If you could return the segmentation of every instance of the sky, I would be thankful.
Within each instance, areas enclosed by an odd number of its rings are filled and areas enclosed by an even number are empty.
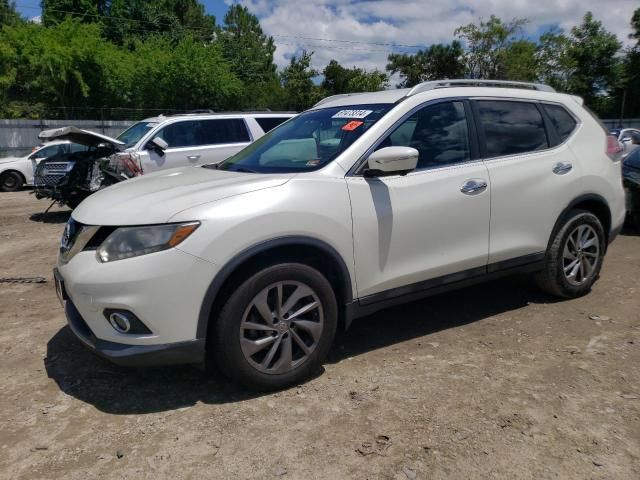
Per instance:
[[[300,53],[302,49],[314,52],[313,65],[321,70],[332,58],[347,66],[384,70],[387,55],[392,52],[412,53],[433,43],[449,43],[454,37],[455,27],[488,18],[492,13],[507,21],[516,17],[530,19],[523,35],[534,39],[552,26],[568,30],[579,22],[588,10],[625,44],[629,45],[630,21],[634,9],[640,7],[638,0],[203,0],[207,12],[216,16],[218,23],[222,23],[224,15],[230,4],[241,3],[259,18],[266,33],[273,36],[277,47],[275,61],[279,67],[285,67],[292,55]],[[27,18],[40,15],[38,0],[17,0],[18,10]]]

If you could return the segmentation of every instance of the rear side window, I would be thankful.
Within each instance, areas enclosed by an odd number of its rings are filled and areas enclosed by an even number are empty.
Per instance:
[[[549,144],[542,115],[534,103],[510,101],[482,101],[477,101],[480,123],[484,133],[488,158],[525,153],[548,148]]]
[[[256,121],[265,133],[273,129],[278,126],[282,123],[289,119],[288,118],[278,117],[262,117],[258,118],[255,118]]]
[[[199,145],[210,145],[230,143],[235,143],[250,142],[250,137],[243,119],[213,119],[211,120],[202,120],[201,123],[198,137],[199,141]]]
[[[562,143],[569,137],[576,127],[577,123],[575,119],[568,113],[564,107],[558,105],[544,104],[543,107],[550,119],[557,132]]]

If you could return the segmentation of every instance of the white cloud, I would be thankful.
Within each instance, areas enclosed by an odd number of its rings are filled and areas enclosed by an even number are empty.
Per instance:
[[[533,36],[543,27],[557,25],[566,30],[578,24],[587,11],[592,11],[596,19],[602,21],[606,29],[616,34],[625,45],[629,45],[630,21],[634,9],[639,6],[636,0],[390,0],[239,0],[258,16],[266,33],[273,35],[277,46],[275,61],[281,67],[287,64],[290,57],[304,49],[314,51],[313,62],[316,68],[323,68],[332,58],[348,66],[354,65],[368,69],[377,68],[384,70],[388,53],[400,50],[383,44],[420,45],[451,41],[458,26],[477,21],[479,17],[488,18],[492,13],[505,20],[528,17],[527,33]],[[238,2],[224,0],[229,4]],[[413,52],[416,48],[403,50]]]

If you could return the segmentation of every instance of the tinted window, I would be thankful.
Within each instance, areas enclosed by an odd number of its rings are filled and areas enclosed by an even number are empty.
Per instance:
[[[637,149],[636,149],[631,153],[629,155],[624,161],[624,165],[627,166],[631,166],[637,169],[640,169],[640,148],[639,148]]]
[[[67,144],[60,144],[56,145],[45,147],[39,150],[30,156],[30,158],[49,159],[57,156],[61,156],[67,153]]]
[[[484,131],[488,158],[530,152],[547,148],[549,146],[542,116],[534,103],[506,101],[477,101],[481,125]]]
[[[376,148],[378,149],[390,146],[408,146],[417,149],[419,154],[418,168],[426,168],[447,165],[466,161],[470,159],[470,151],[466,118],[462,102],[447,102],[428,106],[418,111],[405,121]]]
[[[70,144],[70,149],[71,153],[82,152],[89,150],[87,149],[89,148],[85,145],[77,144]]]
[[[278,117],[263,117],[259,118],[255,118],[256,121],[265,133],[273,129],[278,126],[282,123],[289,119],[288,118]]]
[[[640,133],[638,132],[632,132],[632,143],[636,145],[640,145]]]
[[[250,137],[243,119],[216,119],[212,120],[203,120],[199,122],[197,138],[199,145],[208,145],[230,143],[250,142]]]
[[[133,146],[149,131],[153,128],[158,125],[158,123],[152,122],[146,122],[142,121],[144,122],[139,122],[133,125],[121,133],[117,138],[125,143],[125,149]]]
[[[574,118],[562,107],[558,105],[553,105],[545,104],[544,108],[559,136],[563,143],[571,134],[577,125],[577,123]]]
[[[176,148],[193,146],[197,145],[196,140],[196,127],[197,121],[183,121],[168,125],[155,134],[153,138],[160,137],[169,145],[169,148]]]

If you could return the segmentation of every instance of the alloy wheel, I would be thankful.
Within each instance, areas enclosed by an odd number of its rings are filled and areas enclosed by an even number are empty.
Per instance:
[[[596,231],[592,226],[583,224],[578,226],[571,232],[567,238],[563,252],[563,269],[565,277],[569,284],[576,286],[582,285],[591,279],[596,271],[600,255],[600,241]]]
[[[262,372],[272,374],[282,374],[292,370],[305,362],[316,348],[323,332],[324,316],[321,300],[311,287],[299,281],[283,281],[271,284],[256,295],[245,310],[240,326],[240,335],[241,349],[245,358],[253,367]]]

